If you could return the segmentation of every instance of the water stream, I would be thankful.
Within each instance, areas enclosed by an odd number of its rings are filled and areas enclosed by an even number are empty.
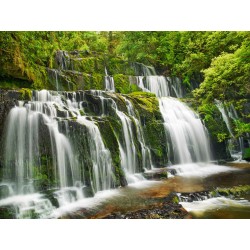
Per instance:
[[[167,149],[169,162],[168,170],[176,175],[166,181],[146,181],[141,172],[154,170],[154,163],[151,154],[151,150],[147,144],[140,117],[129,98],[124,95],[116,96],[114,78],[108,75],[105,69],[105,91],[97,90],[92,90],[87,93],[83,92],[34,91],[32,100],[28,102],[19,101],[17,105],[10,111],[6,123],[6,133],[4,153],[4,175],[0,187],[0,208],[11,208],[16,218],[57,218],[76,211],[85,211],[91,217],[97,217],[115,210],[126,211],[137,208],[146,207],[151,201],[148,197],[167,195],[170,191],[186,190],[202,190],[206,187],[203,182],[209,177],[228,173],[232,175],[238,171],[233,168],[211,164],[210,144],[207,130],[197,114],[186,105],[178,100],[184,93],[178,78],[168,78],[156,75],[154,68],[139,64],[136,69],[142,74],[135,77],[136,84],[144,91],[155,93],[159,101],[159,106],[165,130],[165,145]],[[107,115],[114,117],[120,129],[119,135],[116,131],[114,135],[119,151],[120,176],[124,176],[127,186],[120,190],[115,177],[117,170],[114,164],[114,157],[105,143],[98,122],[104,123]],[[73,68],[73,64],[64,52],[57,55],[61,69]],[[54,71],[56,89],[59,89],[58,72]],[[119,106],[119,102],[124,103],[124,109]]]
[[[227,140],[227,143],[230,154],[233,160],[241,161],[242,160],[243,144],[243,139],[242,137],[236,138],[233,132],[232,125],[232,121],[236,120],[239,118],[237,113],[232,103],[229,107],[228,107],[224,105],[221,101],[217,100],[215,100],[215,103],[222,116],[223,120],[225,123],[231,138]]]

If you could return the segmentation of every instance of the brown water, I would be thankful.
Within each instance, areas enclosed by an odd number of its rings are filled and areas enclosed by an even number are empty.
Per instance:
[[[102,218],[112,213],[117,212],[124,213],[138,210],[152,207],[162,202],[162,198],[167,196],[170,192],[196,192],[212,190],[217,187],[230,187],[240,185],[250,185],[250,168],[239,169],[241,168],[235,168],[234,171],[215,173],[208,176],[201,175],[189,176],[175,176],[165,180],[159,181],[150,181],[134,186],[129,186],[118,190],[114,190],[115,194],[100,199],[96,198],[89,198],[90,204],[93,200],[93,205],[85,206],[84,203],[80,206],[82,208],[71,211],[61,217],[68,218]],[[190,211],[190,214],[195,218],[250,218],[250,206],[234,204],[233,202],[223,201],[223,207],[221,204],[210,206],[203,211]],[[241,197],[250,200],[249,197]],[[197,207],[201,206],[197,203]]]

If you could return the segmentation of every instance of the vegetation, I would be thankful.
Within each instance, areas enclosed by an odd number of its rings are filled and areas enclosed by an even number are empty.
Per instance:
[[[250,33],[225,31],[209,32],[202,31],[198,32],[160,32],[156,31],[140,32],[43,32],[0,32],[0,87],[11,89],[55,89],[55,76],[54,69],[60,70],[57,76],[62,90],[97,89],[104,89],[104,83],[105,67],[114,78],[117,92],[124,94],[128,94],[139,90],[137,86],[129,83],[128,76],[135,74],[130,63],[137,62],[155,67],[158,74],[169,76],[177,76],[181,78],[189,98],[194,98],[195,108],[202,116],[216,139],[220,142],[228,138],[228,133],[223,126],[218,128],[219,115],[213,100],[218,99],[228,106],[233,104],[240,117],[233,125],[234,133],[238,137],[250,132],[249,123],[250,117],[249,112],[250,82]],[[22,91],[23,95],[30,97],[27,91]],[[59,51],[68,51],[61,55]]]

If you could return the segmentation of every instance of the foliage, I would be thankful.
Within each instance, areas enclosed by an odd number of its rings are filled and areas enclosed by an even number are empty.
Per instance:
[[[247,133],[250,133],[250,123],[244,123],[244,122],[240,120],[236,120],[234,121],[236,126],[235,130],[237,134],[238,138],[240,136],[242,136]]]
[[[235,53],[224,53],[217,57],[212,60],[211,66],[207,69],[203,70],[205,77],[204,81],[201,85],[200,88],[194,91],[195,97],[205,99],[205,101],[210,102],[216,99],[224,101],[232,99],[236,99],[243,98],[250,95],[250,57],[249,42],[245,42]]]
[[[106,67],[109,75],[113,75],[117,92],[125,94],[139,91],[137,86],[129,83],[128,75],[133,75],[130,62],[138,62],[154,66],[159,74],[170,76],[178,76],[182,78],[182,83],[190,90],[196,88],[192,93],[198,110],[208,126],[213,130],[212,134],[220,141],[227,139],[229,135],[224,130],[224,125],[220,128],[216,128],[216,123],[221,122],[221,118],[213,106],[214,98],[226,103],[233,103],[240,116],[241,122],[247,124],[250,118],[243,106],[249,104],[250,90],[250,51],[249,47],[250,39],[249,32],[223,31],[210,32],[201,31],[197,32],[185,31],[166,32],[160,31],[150,31],[144,32],[140,31],[126,32],[113,31],[107,32],[62,32],[31,31],[33,32],[0,32],[0,84],[2,88],[23,88],[40,89],[45,88],[54,89],[53,80],[49,79],[47,69],[55,67],[55,55],[58,50],[65,50],[74,53],[69,53],[69,59],[73,69],[80,72],[76,73],[72,70],[62,70],[58,77],[64,90],[99,89],[104,89],[104,67]],[[235,127],[238,136],[248,131],[248,126],[236,122]],[[76,50],[81,54],[81,58],[77,56]],[[139,103],[144,97],[137,98]],[[208,109],[210,105],[213,110]],[[150,103],[145,104],[149,107]]]
[[[47,67],[52,68],[54,58],[56,50],[66,50],[70,51],[72,50],[93,51],[96,53],[106,53],[108,48],[107,43],[107,38],[105,37],[105,33],[91,32],[52,32],[40,31],[38,32],[0,32],[0,42],[1,46],[0,51],[0,76],[3,78],[7,77],[26,80],[30,82],[30,88],[34,88],[38,89],[50,87],[47,77]]]
[[[209,131],[211,136],[217,140],[219,142],[221,142],[230,137],[226,125],[223,120],[219,111],[215,104],[204,104],[199,106],[198,111],[203,119],[205,123],[205,124]],[[220,124],[219,126],[217,125]]]
[[[123,32],[123,38],[117,48],[117,53],[122,54],[127,60],[136,61],[155,66],[159,73],[164,73],[168,75],[174,76],[174,75],[182,77],[187,85],[190,85],[192,79],[201,73],[202,70],[208,68],[213,58],[217,57],[224,52],[233,54],[249,36],[249,32],[193,32],[188,31],[184,32]]]

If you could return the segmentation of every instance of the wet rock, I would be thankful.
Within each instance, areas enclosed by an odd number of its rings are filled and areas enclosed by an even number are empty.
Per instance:
[[[82,190],[85,198],[92,197],[94,196],[94,193],[91,187],[83,187]]]
[[[43,193],[45,198],[46,198],[51,202],[52,206],[56,207],[57,208],[59,207],[59,203],[57,199],[56,199],[54,194],[55,190],[47,190]]]
[[[179,193],[178,196],[181,202],[187,202],[200,201],[205,200],[212,197],[211,196],[211,195],[209,191],[203,191],[199,192],[185,193]]]
[[[16,217],[16,212],[14,207],[12,206],[4,206],[0,207],[0,219],[15,219]]]
[[[162,168],[160,169],[156,169],[149,171],[143,173],[144,178],[149,179],[147,180],[152,180],[152,179],[156,180],[163,179],[167,179],[168,177],[168,172],[166,168]]]
[[[178,196],[174,193],[173,193],[163,199],[162,203],[155,205],[151,206],[150,208],[138,210],[136,211],[130,212],[123,214],[121,212],[115,213],[113,213],[109,215],[104,217],[104,219],[179,219],[188,218],[188,212],[179,204],[175,202],[175,198]]]

